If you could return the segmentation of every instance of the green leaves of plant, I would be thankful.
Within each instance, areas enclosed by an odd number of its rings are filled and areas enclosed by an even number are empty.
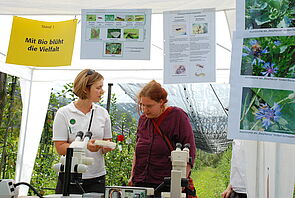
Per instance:
[[[265,15],[261,15],[255,18],[255,23],[256,21],[257,25],[262,25],[271,21],[271,19],[270,19],[268,14],[263,14]]]
[[[284,53],[285,51],[289,46],[283,45],[285,46],[281,46],[280,49],[280,53]]]
[[[269,4],[272,8],[273,7],[277,9],[280,9],[281,3],[284,1],[280,0],[271,0],[270,2],[269,0]]]
[[[283,28],[294,27],[294,16],[295,12],[294,5],[294,0],[246,0],[246,9],[245,20],[246,18],[245,28],[247,29],[274,28]]]

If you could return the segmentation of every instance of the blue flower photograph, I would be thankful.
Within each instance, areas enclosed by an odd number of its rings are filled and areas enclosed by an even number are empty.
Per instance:
[[[241,70],[240,74],[242,75],[261,76],[268,77],[291,78],[295,78],[295,36],[274,36],[270,37],[266,37],[248,38],[244,39],[243,44],[242,53]]]
[[[242,94],[242,101],[240,123],[240,129],[245,130],[263,131],[270,132],[282,133],[291,134],[295,134],[295,122],[294,118],[295,106],[295,92],[292,90],[280,90],[274,89],[254,88],[244,87]]]

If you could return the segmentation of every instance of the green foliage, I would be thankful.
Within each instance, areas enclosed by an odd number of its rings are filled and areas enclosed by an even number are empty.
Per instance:
[[[204,167],[211,167],[216,168],[218,163],[222,156],[222,154],[221,153],[217,154],[208,153],[203,151],[199,149],[197,149],[195,162],[194,169],[197,170],[198,170]]]
[[[245,27],[247,29],[270,28],[286,28],[295,26],[295,22],[294,18],[295,14],[295,5],[294,0],[246,0]]]
[[[22,102],[20,94],[20,88],[19,83],[17,78],[9,75],[7,75],[6,94],[6,102],[3,106],[2,112],[2,119],[0,125],[0,155],[1,159],[0,170],[0,178],[9,179],[14,178],[15,174],[15,170],[17,155],[17,147],[20,128],[21,117],[22,109]]]
[[[55,192],[56,183],[57,179],[57,173],[51,168],[54,164],[58,163],[59,155],[55,152],[53,151],[49,153],[39,149],[39,155],[36,159],[34,169],[32,174],[31,183],[41,194],[54,194]],[[34,194],[30,189],[29,194],[30,195],[34,195]]]
[[[242,75],[265,76],[291,78],[295,78],[295,67],[294,63],[295,51],[295,36],[273,36],[271,37],[266,37],[248,38],[244,39],[243,46],[243,52],[241,72]]]
[[[118,147],[113,151],[107,153],[105,157],[107,174],[106,179],[106,185],[126,185],[130,176],[132,163],[135,144],[136,135],[137,121],[129,115],[123,112],[120,112],[117,108],[117,99],[113,93],[111,100],[110,117],[111,117],[113,136],[113,140],[118,145],[122,146],[122,151]],[[124,141],[119,143],[117,139],[117,135],[124,135]]]
[[[230,172],[230,165],[232,150],[231,146],[230,145],[223,153],[215,154],[209,153],[199,150],[197,150],[196,156],[195,165],[192,171],[193,174],[202,174],[202,172],[208,170],[203,168],[211,168],[216,172],[218,172],[218,179],[222,184],[223,185],[227,186],[229,182]],[[199,187],[197,188],[201,189],[204,187]]]
[[[197,151],[197,157],[195,163],[195,167],[192,171],[191,177],[193,178],[195,187],[197,191],[198,198],[221,198],[221,193],[225,190],[229,183],[230,175],[230,169],[231,153],[232,149],[230,147],[222,153],[218,154],[212,154],[201,151]]]
[[[221,193],[225,190],[227,186],[224,185],[222,177],[219,172],[218,169],[210,167],[204,167],[199,170],[192,172],[192,179],[193,177],[195,187],[197,192],[198,198],[219,198],[221,197]]]
[[[120,43],[107,43],[106,46],[106,54],[121,54],[121,49],[122,51],[121,47],[122,49],[122,44]]]
[[[230,182],[230,176],[231,160],[232,152],[232,148],[230,145],[222,154],[222,156],[220,160],[217,165],[217,169],[219,173],[223,183],[226,188]],[[224,189],[225,191],[225,188]]]

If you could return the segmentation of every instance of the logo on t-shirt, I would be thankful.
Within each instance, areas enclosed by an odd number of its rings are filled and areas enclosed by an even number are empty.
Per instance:
[[[70,119],[70,124],[74,125],[76,122],[76,120],[74,119]]]

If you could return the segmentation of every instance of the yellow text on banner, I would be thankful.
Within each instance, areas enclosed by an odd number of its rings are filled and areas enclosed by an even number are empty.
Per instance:
[[[77,23],[76,19],[66,21],[56,22],[46,22],[33,20],[20,17],[14,16],[9,45],[6,61],[6,63],[12,64],[43,67],[62,66],[71,65],[75,36]]]

